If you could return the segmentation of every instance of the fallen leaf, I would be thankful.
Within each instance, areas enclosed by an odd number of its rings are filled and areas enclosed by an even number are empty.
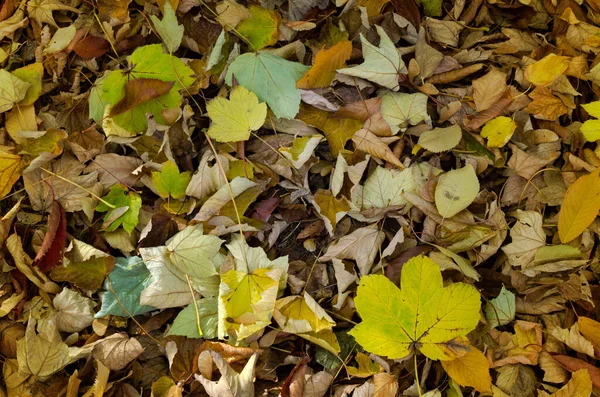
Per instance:
[[[221,373],[221,377],[218,382],[211,381],[202,375],[195,374],[195,379],[201,383],[210,397],[254,397],[254,385],[255,367],[258,356],[258,352],[252,355],[240,373],[237,372],[227,364],[219,354],[212,351],[208,351],[213,361]]]
[[[536,86],[546,86],[552,83],[557,77],[565,72],[569,65],[569,57],[564,56],[560,56],[553,54],[549,54],[540,60],[528,66],[525,71],[525,78]]]
[[[62,259],[64,249],[66,245],[67,233],[67,224],[65,211],[57,201],[53,201],[48,218],[47,231],[41,246],[34,260],[34,264],[38,266],[42,272],[46,273],[56,267]]]
[[[355,260],[362,275],[367,275],[372,267],[374,260],[385,237],[383,233],[375,228],[371,227],[365,227],[356,230],[349,234],[342,237],[333,244],[329,246],[325,254],[319,258],[319,261],[324,262],[334,259],[351,259]]]
[[[159,20],[156,16],[152,15],[151,19],[155,28],[166,46],[168,51],[171,53],[175,52],[179,47],[183,38],[184,32],[184,26],[179,24],[174,9],[168,0],[166,1],[163,8],[161,10],[163,13],[163,19]]]
[[[21,156],[11,154],[0,150],[0,198],[3,198],[11,191],[12,187],[20,177],[20,173],[23,167]]]
[[[239,84],[255,94],[259,100],[266,102],[277,118],[293,118],[298,112],[301,99],[300,92],[296,87],[296,82],[306,73],[309,68],[299,63],[289,61],[267,52],[247,53],[239,56],[232,62],[227,71],[226,78],[227,84],[231,86],[233,75]]]
[[[462,138],[462,129],[457,125],[445,128],[435,128],[431,130],[423,132],[419,137],[418,144],[427,150],[436,153],[450,150],[457,146]]]
[[[257,51],[265,47],[276,44],[279,34],[278,30],[281,23],[281,17],[277,11],[267,9],[253,5],[248,8],[252,17],[242,20],[237,26],[236,31],[246,38],[254,50]]]
[[[562,388],[556,392],[552,394],[552,397],[587,397],[592,395],[592,382],[590,374],[586,369],[581,369],[574,372],[571,378],[567,384]]]
[[[479,192],[479,182],[472,165],[468,164],[460,169],[450,171],[440,176],[435,189],[435,204],[438,211],[443,218],[450,218],[466,208],[471,204]]]
[[[482,137],[487,138],[487,147],[491,148],[496,147],[504,147],[510,140],[517,126],[517,124],[511,118],[504,116],[498,116],[486,123],[482,129],[481,134]]]
[[[473,98],[476,106],[476,110],[479,112],[486,110],[503,97],[508,88],[506,82],[506,74],[495,68],[492,68],[487,74],[480,78],[473,81]]]
[[[360,37],[363,49],[364,62],[360,65],[349,68],[337,69],[338,73],[346,74],[352,76],[363,78],[395,91],[399,89],[398,79],[400,74],[406,74],[406,67],[395,47],[393,43],[382,27],[376,26],[377,33],[380,37],[380,43],[378,47],[372,45],[361,33]]]
[[[79,294],[79,293],[65,287],[61,293],[55,296],[53,300],[53,305],[57,312],[55,319],[58,332],[78,332],[91,325],[94,318],[94,302],[90,299]]]
[[[117,116],[129,111],[138,106],[167,94],[173,86],[175,82],[165,82],[157,79],[149,78],[138,78],[128,81],[124,86],[125,96],[111,108],[109,115],[113,117]]]
[[[4,69],[0,69],[0,86],[4,87],[0,93],[0,113],[10,110],[12,107],[25,98],[27,91],[30,86],[30,84],[20,79]]]
[[[492,381],[489,370],[489,362],[483,353],[472,346],[471,349],[464,355],[457,357],[450,361],[441,361],[442,366],[451,378],[461,386],[473,387],[477,391],[481,393],[488,393],[491,391]]]
[[[86,59],[90,59],[99,57],[103,55],[110,50],[110,42],[102,37],[98,36],[92,36],[90,35],[80,40],[74,45],[73,49],[75,53],[81,57]]]
[[[339,42],[330,48],[320,50],[316,55],[312,66],[301,79],[297,81],[296,86],[301,89],[328,88],[335,77],[336,70],[342,68],[350,58],[352,47],[351,41],[344,40]]]
[[[181,199],[186,197],[186,190],[191,178],[191,173],[188,171],[180,172],[176,164],[170,161],[168,161],[162,164],[161,172],[152,171],[152,177],[156,189],[161,197],[165,199],[171,197],[174,199]]]
[[[581,177],[572,184],[568,189],[562,203],[558,218],[558,231],[561,242],[566,243],[578,237],[595,219],[600,209],[600,185],[598,182],[600,175],[600,168],[592,173]]]
[[[134,338],[129,338],[126,334],[118,333],[101,340],[97,345],[94,346],[92,353],[93,357],[102,363],[111,370],[118,371],[124,368],[132,361],[145,351],[144,349],[138,340]]]
[[[399,159],[381,139],[365,129],[360,129],[352,136],[352,140],[355,144],[357,149],[376,157],[389,162],[399,168],[404,168],[403,164],[401,163]]]
[[[403,131],[410,125],[416,125],[430,118],[427,112],[427,103],[428,97],[421,93],[408,94],[406,93],[394,93],[390,92],[382,97],[381,109],[381,113],[385,121],[388,123],[394,134],[401,130]]]
[[[220,142],[235,142],[248,140],[252,131],[258,130],[263,124],[266,118],[267,112],[267,107],[265,103],[259,101],[256,95],[242,86],[236,86],[231,92],[229,100],[217,97],[207,104],[207,112],[212,121],[212,124],[207,132],[210,137]]]
[[[363,321],[349,332],[363,348],[376,354],[383,355],[391,359],[404,357],[418,349],[429,358],[435,360],[452,360],[468,352],[470,347],[464,336],[476,327],[479,319],[480,296],[476,289],[469,284],[457,283],[444,287],[439,266],[427,257],[419,256],[408,261],[402,268],[401,281],[401,291],[383,275],[362,276],[355,300],[357,310]]]

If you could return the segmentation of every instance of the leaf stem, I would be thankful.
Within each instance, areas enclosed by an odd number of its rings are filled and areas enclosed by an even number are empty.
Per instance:
[[[415,381],[416,383],[419,396],[420,397],[422,397],[422,393],[421,388],[419,381],[418,370],[417,356],[416,352],[413,353],[414,361]]]

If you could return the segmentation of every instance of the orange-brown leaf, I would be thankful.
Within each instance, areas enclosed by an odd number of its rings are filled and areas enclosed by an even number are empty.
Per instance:
[[[315,57],[314,64],[307,72],[297,83],[297,88],[303,89],[322,88],[329,87],[335,76],[336,70],[344,67],[346,62],[350,57],[352,50],[352,44],[347,39],[339,42],[331,48],[319,51]]]
[[[575,372],[581,369],[587,369],[590,375],[593,384],[595,388],[600,388],[600,369],[582,360],[577,358],[564,355],[554,355],[551,357],[564,367],[571,372]]]

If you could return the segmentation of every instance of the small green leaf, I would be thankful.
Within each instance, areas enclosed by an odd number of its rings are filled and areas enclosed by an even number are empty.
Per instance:
[[[168,161],[162,164],[162,169],[160,172],[152,171],[152,178],[156,188],[160,196],[165,199],[169,198],[169,196],[175,199],[186,198],[186,189],[191,179],[191,173],[188,171],[180,173],[177,165],[170,161]]]
[[[179,335],[191,338],[199,338],[212,339],[217,337],[218,313],[217,298],[204,298],[196,301],[196,309],[193,302],[183,309],[176,317],[167,335]],[[200,330],[198,327],[198,320],[199,322]]]
[[[485,313],[488,324],[491,329],[510,323],[514,319],[516,311],[515,300],[514,294],[506,289],[503,285],[499,295],[488,302],[485,308]]]
[[[140,298],[142,290],[150,284],[151,278],[150,273],[147,269],[142,259],[136,256],[126,258],[117,258],[114,270],[109,274],[108,279],[105,283],[105,289],[106,291],[102,297],[102,303],[101,310],[95,315],[95,319],[109,315],[115,315],[125,317],[134,316],[154,310],[155,308],[151,306],[144,306],[140,305]]]
[[[171,53],[175,52],[179,47],[183,38],[184,30],[184,26],[179,24],[175,13],[169,1],[166,1],[163,9],[163,17],[162,21],[155,16],[150,16],[155,28],[166,46],[168,51]]]
[[[95,209],[99,212],[107,212],[104,218],[107,233],[115,230],[122,225],[125,230],[130,234],[138,224],[139,211],[141,207],[142,203],[141,197],[138,193],[131,191],[126,194],[127,189],[124,185],[118,184],[112,186],[109,193],[102,198],[104,202],[101,201]],[[113,205],[116,208],[110,208],[105,202]]]

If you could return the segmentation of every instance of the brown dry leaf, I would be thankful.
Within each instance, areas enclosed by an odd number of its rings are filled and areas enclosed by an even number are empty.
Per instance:
[[[92,353],[93,357],[102,363],[111,370],[118,371],[124,368],[132,361],[145,351],[142,346],[136,338],[130,338],[125,334],[119,333],[106,338],[99,342],[94,348]]]
[[[394,376],[390,374],[384,373],[378,373],[373,376],[373,397],[381,397],[394,396],[397,394],[399,386],[398,383],[398,379]]]
[[[297,117],[304,122],[317,128],[323,132],[326,138],[329,143],[332,155],[336,157],[345,146],[347,141],[351,139],[358,130],[362,127],[363,123],[361,120],[353,118],[338,117],[336,113],[328,112],[307,106],[302,106]]]
[[[552,358],[570,371],[575,372],[581,370],[587,370],[591,378],[593,386],[597,388],[600,387],[600,369],[580,359],[564,355],[553,355]]]
[[[528,96],[534,101],[530,103],[525,110],[536,117],[540,119],[553,121],[558,119],[558,117],[567,113],[568,109],[567,107],[561,99],[553,95],[551,90],[545,87],[540,87],[535,88]]]
[[[158,98],[168,93],[174,85],[174,82],[165,82],[157,79],[149,78],[138,78],[127,82],[124,87],[125,96],[111,108],[110,115],[111,117],[115,117],[133,109],[134,108],[154,99]]]
[[[487,74],[480,78],[473,81],[473,98],[476,106],[476,110],[480,112],[489,108],[503,97],[507,89],[506,80],[506,74],[495,68],[492,68]]]
[[[370,132],[366,129],[361,129],[352,136],[352,140],[355,144],[357,149],[369,154],[375,157],[389,162],[399,168],[404,168],[398,157],[392,152],[388,145],[381,140],[381,139]]]

